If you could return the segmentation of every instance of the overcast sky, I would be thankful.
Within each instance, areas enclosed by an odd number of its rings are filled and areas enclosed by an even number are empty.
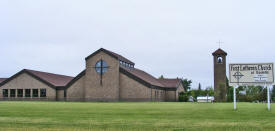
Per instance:
[[[75,76],[83,70],[85,66],[85,57],[102,47],[122,55],[136,63],[136,67],[141,69],[157,77],[164,74],[164,77],[181,77],[193,80],[193,88],[197,88],[199,81],[203,88],[213,85],[213,59],[211,53],[215,51],[220,45],[216,42],[220,40],[224,42],[221,46],[228,54],[228,63],[249,62],[275,62],[275,0],[0,0],[0,77],[9,77],[21,70],[25,68],[67,75]]]

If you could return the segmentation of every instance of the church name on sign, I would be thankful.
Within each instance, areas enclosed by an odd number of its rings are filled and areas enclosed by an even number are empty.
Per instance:
[[[268,74],[270,70],[271,72],[272,70],[272,66],[271,64],[265,65],[259,64],[257,65],[239,65],[231,66],[230,70],[233,71],[250,71],[252,75],[253,74]]]
[[[251,64],[229,64],[229,75],[230,83],[233,84],[245,85],[256,84],[254,83],[259,84],[274,83],[274,78],[273,63],[255,63]]]

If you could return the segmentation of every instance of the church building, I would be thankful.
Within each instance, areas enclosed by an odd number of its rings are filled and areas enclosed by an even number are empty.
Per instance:
[[[24,69],[9,78],[0,78],[0,100],[38,100],[61,101],[178,101],[178,94],[184,90],[181,80],[177,78],[173,79],[158,79],[147,73],[139,69],[135,68],[135,63],[120,55],[111,51],[102,48],[85,58],[86,68],[81,72],[77,76],[73,77],[50,73],[26,69]]]

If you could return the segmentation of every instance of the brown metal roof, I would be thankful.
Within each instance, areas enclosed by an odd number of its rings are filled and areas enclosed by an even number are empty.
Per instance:
[[[119,67],[125,70],[131,74],[150,84],[151,85],[157,86],[159,87],[163,87],[163,86],[156,78],[149,74],[141,70],[134,68],[129,68],[121,66]]]
[[[4,85],[15,78],[24,73],[28,73],[27,74],[42,82],[53,88],[58,87],[63,87],[67,85],[74,77],[73,77],[62,75],[50,73],[38,71],[26,69],[24,69],[9,78],[5,79],[1,82],[0,81],[0,86],[2,86]]]
[[[158,79],[159,82],[163,84],[166,88],[177,88],[181,81],[181,79]]]
[[[0,83],[7,79],[9,78],[0,78]]]
[[[220,48],[218,49],[214,52],[213,51],[212,55],[227,55],[227,53],[223,50]]]
[[[151,75],[139,69],[133,68],[129,68],[121,66],[120,67],[121,69],[128,72],[129,73],[136,77],[153,86],[161,87],[166,88],[177,88],[179,84],[179,82],[182,80],[178,79],[161,79],[163,80],[157,79]]]
[[[102,51],[117,59],[125,62],[130,64],[135,65],[135,63],[124,57],[118,54],[111,51],[107,50],[103,48],[100,48],[100,49],[96,51],[84,59],[86,59],[86,60],[95,55],[101,51]]]
[[[38,71],[26,69],[27,72],[29,72],[34,75],[47,82],[55,86],[66,86],[74,77],[62,75],[50,73]]]
[[[126,58],[116,53],[105,49],[105,50],[109,52],[115,56],[120,60],[130,64],[134,64],[135,63]]]

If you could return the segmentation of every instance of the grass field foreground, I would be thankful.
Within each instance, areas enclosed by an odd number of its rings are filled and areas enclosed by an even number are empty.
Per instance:
[[[238,110],[234,112],[232,103],[198,103],[154,102],[149,102],[137,103],[133,102],[129,103],[110,103],[70,102],[6,102],[0,101],[0,130],[65,130],[170,130],[175,131],[206,130],[210,131],[221,130],[225,131],[230,130],[243,131],[245,130],[250,131],[275,130],[275,106],[271,104],[271,111],[267,111],[265,103],[237,103]]]

